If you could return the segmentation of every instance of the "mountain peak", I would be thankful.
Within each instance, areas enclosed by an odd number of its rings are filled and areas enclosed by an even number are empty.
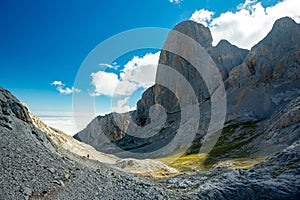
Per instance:
[[[228,41],[224,39],[221,39],[217,45],[218,46],[231,46],[232,44]]]
[[[296,25],[298,24],[291,18],[289,17],[282,17],[284,18],[277,19],[274,24],[273,26],[273,30],[275,28],[282,28],[287,26]]]
[[[300,34],[299,36],[300,31],[300,27],[292,18],[288,17],[284,17],[277,20],[276,20],[271,30],[263,40],[253,47],[253,49],[261,48],[261,46],[264,46],[269,47],[270,51],[271,50],[278,47],[279,44],[281,46],[283,51],[286,51],[286,47],[291,46],[298,43],[300,39]]]
[[[216,64],[220,71],[224,80],[228,75],[232,68],[242,63],[242,62],[248,53],[250,51],[243,49],[239,48],[226,40],[222,39],[218,44],[209,51],[210,55]]]
[[[179,31],[180,32],[192,38],[202,45],[203,48],[208,49],[212,48],[212,41],[213,41],[211,33],[209,29],[210,28],[208,28],[201,24],[190,20],[186,20],[188,21],[184,21],[175,26],[173,30]]]

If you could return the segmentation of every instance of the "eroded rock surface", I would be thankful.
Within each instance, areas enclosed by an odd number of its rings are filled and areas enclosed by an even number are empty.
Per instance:
[[[134,176],[122,170],[115,165],[109,165],[104,163],[116,164],[123,161],[115,157],[98,152],[86,144],[82,144],[61,132],[45,125],[35,117],[9,92],[0,87],[0,136],[1,140],[0,145],[1,154],[0,173],[0,199],[9,199],[13,200],[18,199],[142,199],[163,198],[163,189],[155,186],[150,182]],[[134,169],[147,170],[149,176],[154,172],[153,167],[157,170],[163,173],[172,169],[159,162],[160,166],[146,161],[141,163],[137,163]],[[125,170],[133,170],[129,164]],[[89,152],[91,156],[89,160],[86,156]],[[175,169],[172,172],[177,173]]]
[[[271,32],[258,44],[248,52],[233,46],[223,40],[215,48],[211,44],[209,29],[193,22],[184,22],[175,28],[199,41],[219,67],[226,87],[228,106],[226,123],[221,136],[213,149],[207,157],[204,164],[215,166],[209,171],[192,175],[184,174],[163,179],[144,178],[130,174],[119,168],[148,173],[148,168],[158,167],[158,175],[160,170],[173,171],[160,162],[137,160],[130,158],[121,160],[113,156],[107,156],[102,153],[96,153],[94,149],[64,136],[58,131],[45,126],[37,119],[31,116],[27,108],[6,90],[0,88],[0,134],[1,140],[0,199],[300,199],[300,127],[299,108],[300,102],[299,91],[299,47],[300,37],[299,25],[289,18],[283,18],[276,22]],[[117,151],[116,145],[125,150],[147,151],[160,147],[173,138],[179,125],[181,108],[173,93],[160,86],[153,86],[146,91],[138,104],[137,111],[124,115],[118,114],[97,117],[81,132],[74,138],[90,144],[98,150],[113,148],[112,151]],[[167,64],[182,73],[191,84],[197,94],[200,110],[201,119],[196,138],[188,153],[198,153],[210,116],[210,98],[201,77],[186,60],[168,52],[162,52],[159,64]],[[166,119],[158,135],[141,139],[128,135],[126,131],[137,132],[139,127],[150,126],[147,134],[152,135],[161,124],[155,124],[149,115],[150,106],[157,103],[165,105],[166,116],[158,115],[158,119]],[[256,159],[261,157],[265,158],[248,169],[233,169],[233,161],[242,158]],[[189,124],[194,118],[184,118],[186,131],[190,128]],[[85,158],[87,153],[92,154],[90,159]],[[227,55],[223,48],[231,49]],[[116,125],[116,121],[121,124],[121,128]],[[98,138],[109,138],[104,141]],[[100,162],[102,158],[106,163]],[[230,51],[235,52],[232,56]]]
[[[222,39],[217,46],[213,47],[209,29],[195,22],[187,21],[179,24],[173,29],[188,36],[199,43],[208,53],[219,69],[226,89],[227,107],[226,126],[235,123],[266,121],[276,112],[288,104],[300,94],[300,81],[299,76],[300,64],[300,26],[288,17],[277,20],[269,34],[249,51],[237,47]],[[130,113],[100,116],[95,119],[83,130],[75,135],[76,139],[90,144],[100,151],[119,154],[118,148],[135,152],[149,151],[160,148],[171,141],[178,131],[182,119],[180,101],[184,97],[191,94],[181,93],[174,93],[167,88],[158,84],[151,87],[144,92],[141,99],[137,104],[137,110]],[[192,87],[198,99],[200,111],[200,122],[197,134],[192,147],[189,152],[197,152],[208,127],[211,115],[211,100],[205,81],[192,64],[185,59],[190,53],[179,38],[170,36],[167,40],[165,45],[171,44],[183,49],[183,57],[167,51],[162,51],[159,59],[158,72],[156,77],[157,81],[168,78],[172,84],[179,88],[181,83],[166,74],[160,73],[163,64],[181,73]],[[162,127],[154,125],[148,129],[150,135],[157,133],[154,137],[141,138],[130,136],[137,132],[136,125],[142,127],[151,126],[150,108],[156,104],[162,104],[167,114],[167,118]],[[262,134],[269,126],[265,123],[259,123],[256,134]],[[248,140],[252,137],[248,133]],[[240,135],[246,132],[240,131]],[[294,138],[298,134],[293,133]],[[193,52],[194,47],[190,46]],[[252,146],[257,146],[253,142]]]

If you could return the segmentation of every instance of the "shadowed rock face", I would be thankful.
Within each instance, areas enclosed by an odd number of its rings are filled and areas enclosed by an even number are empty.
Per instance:
[[[27,109],[13,96],[7,91],[0,87],[0,133],[1,141],[0,146],[1,152],[0,175],[0,199],[127,199],[243,199],[247,198],[254,199],[297,199],[300,194],[299,160],[300,154],[300,139],[299,135],[300,129],[299,115],[300,97],[295,99],[272,115],[270,120],[262,122],[269,129],[263,130],[268,134],[262,134],[258,140],[261,146],[272,148],[267,142],[271,141],[274,145],[274,138],[282,147],[282,151],[272,154],[264,161],[249,169],[242,169],[232,170],[217,168],[211,171],[193,175],[184,174],[176,177],[161,179],[147,179],[130,175],[111,166],[81,156],[77,156],[66,149],[61,149],[56,143],[63,135],[48,135],[33,125],[33,119],[37,124],[37,119],[31,118]],[[137,174],[141,172],[144,176],[153,168],[158,167],[167,171],[166,166],[157,161],[150,160],[146,162],[133,159],[117,160],[117,166]],[[292,135],[293,131],[298,134],[298,138],[285,139],[287,135]],[[74,144],[70,138],[64,137],[66,143]],[[281,143],[284,138],[286,144]]]
[[[184,34],[190,37],[199,43],[204,49],[208,50],[212,49],[212,41],[213,41],[210,30],[206,27],[201,24],[197,23],[193,21],[188,20],[180,23],[174,27],[174,30]]]
[[[249,51],[237,48],[226,41],[221,41],[216,47],[212,47],[208,29],[196,23],[188,21],[180,24],[174,28],[199,42],[210,55],[220,70],[226,88],[227,104],[227,113],[225,127],[217,143],[205,160],[205,164],[214,166],[211,171],[192,176],[184,175],[159,181],[161,185],[170,188],[179,188],[187,193],[180,196],[193,199],[258,199],[263,198],[268,199],[296,199],[300,194],[299,170],[300,134],[299,107],[300,96],[299,61],[300,32],[299,25],[289,18],[284,18],[277,21],[269,34]],[[168,119],[159,133],[164,137],[151,141],[146,139],[138,140],[126,134],[122,139],[114,141],[124,148],[128,147],[146,151],[162,144],[160,140],[165,141],[164,136],[176,133],[180,120],[180,108],[177,99],[172,97],[172,93],[159,85],[155,85],[146,91],[137,105],[137,109],[125,118],[123,124],[128,124],[130,117],[139,125],[145,126],[151,124],[149,113],[151,106],[158,102],[167,103],[166,112],[173,117]],[[188,61],[181,57],[170,52],[162,51],[160,57],[159,64],[167,65],[181,73],[190,84],[197,95],[200,109],[200,123],[196,137],[187,153],[197,153],[202,144],[202,140],[206,133],[210,117],[211,102],[207,89],[202,78]],[[230,165],[230,160],[242,158],[259,158],[267,156],[266,160],[248,169],[242,169],[232,170],[221,167],[223,163]],[[107,133],[101,131],[99,126],[88,127],[75,136],[82,141],[87,142],[91,141],[91,136],[96,137]],[[93,144],[99,151],[105,151],[106,147],[102,142]],[[98,118],[103,122],[108,116]],[[101,128],[109,126],[102,122]],[[114,150],[114,145],[108,146]],[[136,131],[129,128],[128,131]]]
[[[283,18],[276,21],[271,31],[263,40],[253,47],[241,65],[234,67],[229,74],[228,79],[224,82],[227,86],[228,108],[228,121],[239,117],[248,116],[256,118],[260,120],[270,116],[274,111],[284,104],[288,103],[292,99],[298,96],[299,94],[300,83],[299,78],[300,67],[299,63],[300,59],[300,26],[291,19],[289,18]]]
[[[291,19],[286,17],[276,21],[272,29],[266,37],[251,49],[251,50],[241,65],[235,67],[232,71],[229,78],[229,84],[234,80],[240,83],[241,85],[246,84],[250,81],[259,85],[260,84],[274,83],[283,84],[288,80],[292,82],[299,79],[299,56],[300,48],[299,44],[300,38],[299,31],[300,33],[300,26]]]
[[[88,127],[74,136],[77,139],[92,145],[97,149],[104,152],[108,149],[112,152],[116,153],[118,150],[111,151],[115,146],[106,144],[110,143],[99,137],[104,134],[111,138],[112,132],[123,137],[120,139],[111,139],[120,147],[124,149],[137,149],[141,148],[146,151],[159,148],[162,144],[162,139],[168,143],[176,134],[181,117],[179,101],[177,98],[187,94],[175,94],[167,88],[158,84],[144,91],[141,99],[137,104],[137,110],[129,114],[134,123],[140,126],[146,126],[150,124],[151,120],[149,116],[150,107],[156,104],[162,104],[168,115],[166,122],[157,136],[150,139],[138,139],[127,135],[123,135],[124,131],[117,131],[118,128],[109,126],[109,131],[107,131],[108,125],[105,121],[111,121],[113,116],[109,115],[95,119]],[[190,21],[186,21],[177,25],[173,30],[183,33],[199,43],[205,50],[209,52],[214,60],[218,61],[217,64],[224,78],[228,76],[229,71],[236,65],[241,63],[248,52],[248,50],[239,49],[226,41],[222,41],[215,47],[212,46],[212,37],[209,29],[200,24]],[[204,132],[207,128],[210,116],[209,112],[210,106],[210,95],[202,77],[192,65],[184,58],[167,51],[162,51],[159,60],[159,64],[169,66],[181,73],[192,87],[195,93],[198,98],[198,102],[202,105],[202,118],[205,112],[205,121],[199,128]],[[121,117],[124,125],[130,127],[128,117]],[[174,43],[180,47],[180,40],[170,40],[165,43]],[[158,72],[156,79],[165,79],[167,75],[159,74]],[[135,130],[127,129],[127,133]],[[174,80],[175,85],[179,84]],[[96,121],[101,125],[97,126]],[[158,66],[158,71],[162,67]]]
[[[209,51],[209,53],[219,69],[221,74],[222,74],[223,80],[226,80],[232,68],[242,63],[247,55],[249,51],[247,50],[241,49],[231,44],[227,41],[225,40],[221,40],[217,45]]]
[[[36,128],[38,121],[30,116],[28,109],[6,90],[0,87],[0,147],[1,151],[0,176],[0,199],[156,199],[299,199],[300,193],[300,99],[298,69],[299,71],[299,40],[295,39],[299,37],[299,25],[288,18],[284,18],[276,22],[270,34],[250,51],[242,63],[235,67],[230,66],[221,61],[225,69],[231,69],[229,76],[225,81],[227,89],[228,105],[228,115],[224,130],[217,144],[208,156],[206,163],[215,165],[211,170],[200,174],[190,175],[184,174],[174,177],[163,179],[146,179],[128,174],[113,167],[91,159],[76,155],[66,149],[73,145],[72,141],[69,137],[55,138],[50,137],[59,137],[58,132],[47,134],[43,131],[50,127]],[[142,99],[138,104],[138,110],[127,115],[121,115],[113,113],[103,117],[97,117],[85,129],[74,137],[101,149],[101,145],[108,147],[115,147],[99,139],[101,135],[105,134],[122,148],[145,150],[162,144],[157,144],[159,139],[165,141],[165,137],[173,137],[169,133],[178,128],[179,115],[177,102],[167,90],[157,86],[153,86],[145,92]],[[130,119],[143,126],[149,125],[149,130],[146,134],[151,135],[161,124],[151,121],[148,113],[150,103],[166,103],[167,116],[159,115],[158,121],[166,116],[166,121],[158,136],[154,136],[150,139],[139,140],[126,134],[115,124],[116,120],[122,123],[126,130],[133,132],[139,132]],[[133,159],[116,160],[116,165],[129,171],[147,173],[147,168],[153,166],[163,169],[167,166],[152,160],[147,163]],[[203,116],[195,142],[189,152],[197,152],[201,137],[205,132],[205,123],[209,115],[210,104],[203,91],[199,90],[200,111]],[[225,165],[230,165],[229,159],[240,158],[255,158],[267,156],[265,160],[248,169],[227,170]],[[197,85],[193,75],[183,71],[190,66],[185,60],[167,53],[163,53],[160,62],[168,63],[170,58],[175,58],[177,64],[176,69],[180,69],[186,78],[196,87]],[[279,70],[272,78],[263,79],[259,73],[264,65],[260,59],[269,60],[271,54],[277,55],[269,66],[276,71],[277,63],[282,63],[284,71]],[[249,55],[254,52],[261,52],[261,47],[276,44],[273,49],[269,48],[265,56],[254,56],[255,62],[250,59]],[[202,30],[202,26],[192,22],[186,22],[190,26],[200,26],[187,29],[190,34],[195,30]],[[285,34],[292,38],[288,45],[281,43],[286,41],[283,36],[282,26],[287,30]],[[227,43],[221,42],[220,46],[211,48],[207,45],[209,52],[213,52],[215,48],[219,48],[223,45],[239,50]],[[228,61],[229,65],[238,61],[245,50],[241,50],[234,62]],[[56,144],[61,141],[65,142],[63,148]],[[179,26],[183,28],[184,23]]]
[[[300,88],[299,69],[300,71],[300,56],[299,52],[300,42],[300,26],[288,17],[277,20],[269,34],[249,51],[237,47],[222,39],[217,46],[212,47],[212,38],[209,29],[200,24],[190,21],[186,21],[177,25],[174,29],[188,36],[199,43],[207,51],[218,67],[223,79],[226,88],[227,104],[227,112],[226,123],[235,121],[256,121],[267,120],[273,113],[287,104],[293,99],[299,96]],[[127,133],[136,132],[137,129],[132,128],[134,123],[140,126],[146,126],[152,123],[149,114],[149,110],[156,102],[164,105],[168,117],[160,132],[155,137],[140,139],[131,136],[120,130],[118,126],[105,122],[113,120],[111,115],[96,118],[101,125],[98,126],[95,120],[85,129],[75,135],[75,138],[90,144],[100,151],[106,152],[107,149],[112,152],[116,153],[115,145],[109,144],[111,141],[97,140],[101,135],[106,134],[116,144],[123,149],[138,151],[137,149],[148,151],[162,146],[162,140],[167,142],[171,140],[176,133],[181,119],[180,105],[176,96],[180,97],[187,94],[175,94],[166,88],[160,85],[154,85],[144,92],[141,99],[137,104],[137,110],[129,114],[125,117],[120,115],[118,118],[126,129]],[[195,146],[201,146],[201,139],[206,133],[210,118],[210,111],[211,107],[210,96],[203,78],[192,65],[184,58],[173,53],[163,50],[160,56],[157,76],[157,80],[167,78],[167,75],[159,73],[161,65],[166,65],[171,67],[182,74],[192,87],[198,99],[200,107],[200,123],[194,144],[190,152],[196,152]],[[176,44],[180,49],[183,46],[177,38],[173,39],[168,38],[165,45]],[[178,84],[174,79],[174,85]],[[151,130],[156,131],[155,126]],[[113,132],[114,137],[111,136]]]

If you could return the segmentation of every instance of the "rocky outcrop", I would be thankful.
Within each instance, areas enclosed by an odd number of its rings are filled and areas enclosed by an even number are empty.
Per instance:
[[[227,79],[229,74],[232,69],[233,68],[239,65],[243,62],[249,51],[244,49],[241,49],[231,44],[227,41],[226,40],[222,40],[216,45],[218,46],[213,47],[209,52],[210,55],[216,64],[219,69],[221,74],[222,74],[223,80]]]
[[[299,140],[280,152],[274,155],[262,162],[249,169],[238,169],[232,170],[224,169],[212,171],[191,176],[186,175],[182,175],[178,177],[165,179],[160,181],[162,186],[169,188],[181,188],[178,190],[186,192],[181,198],[194,199],[298,199],[300,194],[299,171],[299,161],[300,151]]]
[[[180,198],[195,199],[243,199],[247,198],[256,199],[295,199],[300,195],[299,168],[299,148],[300,130],[299,111],[300,93],[299,66],[300,26],[289,18],[277,20],[269,34],[249,51],[238,48],[223,40],[215,48],[211,44],[211,37],[208,29],[193,22],[184,22],[176,26],[175,30],[179,31],[199,42],[209,54],[219,69],[225,84],[227,99],[227,114],[225,126],[217,143],[207,157],[202,165],[211,166],[210,171],[195,175],[183,175],[158,181],[163,188],[172,188],[184,193]],[[130,118],[140,126],[151,126],[151,118],[149,114],[152,105],[159,103],[163,105],[168,116],[165,123],[156,138],[140,140],[126,134],[123,138],[112,141],[124,149],[127,147],[146,150],[162,145],[168,135],[172,138],[178,129],[181,118],[179,101],[169,89],[156,84],[143,93],[142,99],[137,103],[137,110],[126,116],[123,123],[130,128]],[[169,66],[182,74],[191,85],[197,96],[200,104],[200,125],[194,141],[187,153],[198,153],[209,123],[211,105],[209,93],[201,76],[189,62],[182,57],[170,52],[162,51],[158,63]],[[96,125],[92,130],[88,127],[76,135],[84,142],[88,142],[93,134],[95,139],[106,132],[98,132],[108,125],[102,122],[101,127]],[[93,143],[94,147],[101,151],[107,150],[107,146],[101,143]],[[166,74],[157,73],[157,80],[165,78]],[[180,49],[180,42],[175,39],[166,42],[175,43]],[[103,121],[107,116],[100,117]],[[135,130],[125,129],[130,132]],[[115,149],[114,145],[109,147]]]
[[[141,179],[127,173],[128,172],[137,173],[144,176],[157,176],[161,177],[178,174],[178,171],[169,167],[161,162],[148,160],[144,161],[131,160],[135,163],[134,167],[127,162],[113,156],[104,154],[97,151],[89,145],[81,143],[61,132],[46,125],[36,117],[31,114],[26,106],[21,103],[8,91],[0,87],[0,136],[1,140],[0,147],[1,151],[0,176],[0,199],[40,199],[44,198],[49,199],[92,199],[129,198],[144,199],[145,191],[150,192],[149,194],[162,198],[162,189],[157,188],[147,181]],[[87,154],[91,155],[88,160]]]
[[[299,25],[287,17],[276,22],[272,30],[264,40],[254,47],[243,60],[243,56],[246,52],[223,41],[214,48],[210,44],[209,29],[190,21],[178,25],[176,29],[202,42],[202,46],[209,52],[219,68],[225,71],[222,77],[225,81],[228,104],[228,113],[226,123],[220,138],[215,146],[199,165],[213,166],[208,171],[192,175],[187,174],[161,179],[152,179],[135,176],[126,172],[149,176],[163,177],[177,174],[177,170],[171,168],[156,160],[137,160],[132,158],[122,159],[95,151],[92,147],[83,144],[44,124],[30,113],[28,109],[6,90],[0,87],[0,146],[1,152],[0,175],[0,199],[168,199],[298,199],[300,195],[300,120],[299,116],[300,96],[298,71],[299,67]],[[160,148],[173,139],[180,124],[186,132],[190,132],[190,123],[194,123],[197,115],[201,115],[198,133],[188,153],[198,153],[210,115],[210,98],[200,75],[195,73],[192,65],[183,58],[167,52],[162,52],[159,64],[168,64],[181,73],[191,84],[198,98],[200,113],[188,110],[191,115],[181,117],[181,109],[189,109],[178,104],[183,95],[179,94],[177,99],[168,89],[158,85],[152,87],[144,93],[136,111],[123,115],[115,113],[95,118],[85,129],[74,137],[88,143],[100,150],[110,150],[117,151],[121,149],[135,153],[151,152],[156,148]],[[282,26],[290,39],[283,40]],[[237,55],[228,55],[224,48],[230,49]],[[242,160],[247,167],[236,167]],[[158,103],[165,108],[151,106]],[[219,63],[214,59],[222,57]],[[188,136],[181,138],[183,143]],[[85,154],[91,154],[89,160]],[[283,69],[277,67],[279,62]],[[248,163],[252,159],[256,161]]]
[[[227,169],[223,167],[216,167],[211,171],[193,175],[182,174],[176,177],[161,179],[146,179],[134,176],[119,170],[115,166],[107,165],[97,161],[97,157],[90,159],[72,153],[71,144],[74,144],[73,148],[79,148],[86,151],[79,142],[75,143],[69,138],[46,126],[36,118],[31,115],[27,108],[22,105],[18,100],[7,91],[0,88],[1,109],[0,116],[1,157],[0,170],[0,199],[241,199],[245,198],[258,199],[296,199],[300,194],[299,160],[300,154],[300,137],[288,141],[287,146],[280,151],[271,155],[264,161],[248,169]],[[261,138],[257,141],[268,141],[274,139],[279,142],[292,131],[299,135],[299,126],[298,114],[300,99],[299,96],[277,112],[273,114],[270,121],[261,123],[268,124],[271,138]],[[115,161],[118,167],[137,174],[161,177],[169,176],[166,172],[175,172],[155,160],[146,161],[133,159],[124,159]],[[58,149],[58,144],[67,149]],[[158,168],[154,175],[153,168]],[[13,111],[18,104],[18,110]],[[49,134],[44,133],[41,129]]]
[[[227,111],[226,122],[220,138],[203,163],[206,166],[211,166],[210,171],[191,176],[185,175],[160,181],[161,187],[168,188],[174,188],[184,193],[181,198],[202,199],[243,199],[247,198],[256,199],[297,199],[300,193],[299,170],[299,141],[300,137],[299,106],[300,84],[299,73],[300,67],[299,62],[300,26],[288,17],[277,20],[269,34],[249,51],[238,48],[222,40],[216,47],[212,47],[209,30],[203,26],[190,21],[184,22],[174,28],[200,43],[214,61],[219,69],[223,79],[226,90],[227,102]],[[116,150],[115,146],[137,152],[145,152],[165,144],[161,141],[169,142],[168,137],[172,139],[176,134],[180,124],[182,108],[179,103],[184,94],[176,92],[176,95],[167,88],[157,84],[145,91],[137,106],[137,110],[124,117],[123,124],[128,128],[126,134],[121,139],[111,140],[115,145],[109,147]],[[169,79],[174,79],[173,84],[180,89],[180,85],[174,77],[168,77],[160,72],[162,65],[170,66],[182,75],[189,83],[193,89],[198,99],[200,111],[200,122],[197,135],[187,153],[198,153],[206,133],[211,114],[211,99],[203,77],[197,71],[192,64],[185,59],[188,55],[187,44],[181,45],[179,39],[169,37],[166,43],[182,49],[183,54],[180,56],[168,51],[161,52],[156,80]],[[155,137],[140,139],[132,136],[136,130],[130,128],[133,123],[143,127],[150,126],[152,121],[149,115],[151,107],[156,104],[161,104],[165,109],[167,116],[163,127]],[[86,143],[90,140],[92,133],[94,138],[106,133],[99,130],[100,126],[93,126],[93,130],[88,127],[75,136]],[[102,143],[93,143],[94,147],[101,151],[108,150]],[[190,122],[195,119],[195,114],[185,121]],[[147,134],[151,135],[155,130],[153,126]],[[99,117],[104,121],[109,116]],[[236,169],[245,166],[251,169]],[[104,123],[100,127],[107,127],[108,125]],[[188,132],[190,125],[184,127]],[[241,164],[241,159],[243,166],[235,167]],[[189,48],[195,49],[193,45]]]
[[[226,90],[227,104],[226,126],[230,126],[233,122],[242,125],[245,121],[250,123],[269,119],[273,113],[279,110],[300,94],[299,64],[300,26],[288,17],[277,20],[269,34],[249,51],[237,47],[222,39],[217,46],[213,47],[211,43],[212,39],[209,29],[192,21],[184,21],[173,29],[180,32],[198,42],[208,53],[219,69],[223,79]],[[114,123],[113,115],[99,117],[89,124],[87,128],[76,134],[75,138],[92,145],[99,151],[114,153],[118,153],[118,148],[135,152],[148,152],[154,149],[158,149],[173,139],[180,125],[181,113],[180,101],[187,93],[174,93],[160,84],[156,84],[145,91],[137,105],[137,110],[125,115],[116,114],[118,123]],[[199,74],[193,65],[185,59],[197,48],[182,43],[181,38],[168,36],[165,46],[172,45],[182,49],[182,55],[180,56],[168,51],[162,50],[160,57],[156,81],[167,79],[170,75],[161,72],[162,66],[166,65],[177,71],[188,81],[196,95],[200,110],[200,122],[197,135],[189,152],[198,152],[209,124],[211,113],[211,99],[203,77]],[[161,104],[167,113],[165,123],[159,126],[153,124],[149,115],[150,108],[156,104]],[[139,138],[138,135],[145,130],[138,132],[135,125],[143,127],[149,126],[147,134],[152,135],[159,129],[159,133],[150,138]],[[174,77],[169,78],[176,89],[182,87]],[[108,136],[109,140],[102,139],[104,135]],[[259,129],[264,130],[263,124]],[[222,134],[227,134],[225,129]],[[185,49],[190,48],[192,52]]]
[[[300,26],[291,19],[286,17],[276,21],[271,31],[263,40],[253,47],[241,65],[234,67],[231,71],[228,78],[225,83],[227,85],[228,109],[228,121],[239,117],[248,116],[256,118],[260,120],[270,116],[277,109],[299,95],[300,81],[298,76],[300,68],[299,62],[300,56],[299,52],[300,48]],[[283,92],[285,94],[283,99],[282,96]]]
[[[184,34],[195,40],[197,42],[205,49],[208,51],[213,48],[212,43],[213,40],[209,28],[205,27],[205,26],[196,22],[189,20],[180,23],[174,27],[174,30]]]
[[[137,110],[120,118],[119,114],[103,116],[99,116],[90,123],[87,128],[73,136],[77,139],[92,145],[98,150],[108,153],[118,153],[118,149],[103,137],[104,133],[115,144],[122,149],[126,150],[130,150],[134,152],[148,152],[160,148],[171,141],[174,137],[180,124],[181,118],[180,111],[181,109],[179,101],[187,95],[179,92],[175,94],[166,87],[158,84],[151,87],[144,92],[141,99],[137,104]],[[236,65],[241,63],[248,51],[241,49],[232,45],[226,41],[222,41],[215,47],[212,46],[212,37],[209,29],[200,24],[190,21],[186,21],[177,25],[174,30],[180,32],[202,45],[201,46],[212,55],[213,59],[217,60],[218,66],[223,73],[223,78],[227,77],[230,70]],[[201,104],[202,118],[205,118],[205,123],[202,123],[199,129],[206,130],[209,122],[210,96],[208,90],[202,77],[192,65],[185,59],[173,53],[162,50],[159,61],[160,65],[165,65],[170,66],[182,75],[192,87],[198,98],[198,102]],[[150,108],[156,104],[160,104],[165,110],[167,115],[165,120],[160,120],[166,122],[160,126],[155,127],[151,121],[149,114]],[[137,131],[133,124],[143,127],[151,126],[146,129],[152,131],[149,135],[154,135],[153,137],[141,139],[138,136]],[[181,43],[180,38],[169,38],[166,44],[173,44],[180,46]],[[170,75],[157,72],[156,80],[164,80],[168,76],[172,79]],[[120,123],[115,123],[111,120],[115,117],[122,120]],[[175,89],[181,87],[181,83],[174,81]],[[186,52],[183,51],[183,54],[190,55],[188,51]],[[115,137],[110,137],[112,132]],[[134,133],[137,137],[131,137]],[[159,65],[158,71],[162,68]],[[143,128],[141,132],[147,130]],[[153,134],[159,131],[159,134]],[[127,131],[127,135],[123,134]],[[111,123],[106,123],[107,120]],[[160,142],[165,140],[165,143]]]

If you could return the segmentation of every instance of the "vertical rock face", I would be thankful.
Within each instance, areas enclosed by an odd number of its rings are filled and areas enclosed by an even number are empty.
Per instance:
[[[242,63],[232,69],[227,80],[225,82],[228,87],[227,89],[228,103],[228,119],[233,119],[237,117],[241,117],[245,115],[259,119],[263,119],[267,117],[282,105],[288,102],[299,94],[300,82],[299,78],[300,66],[300,26],[291,19],[286,17],[276,21],[271,31],[263,40],[253,47]],[[285,94],[285,98],[281,98],[283,94]]]
[[[212,38],[209,29],[200,24],[190,21],[186,21],[177,25],[174,30],[179,32],[191,38],[200,44],[217,66],[223,79],[226,88],[227,104],[227,112],[226,123],[236,121],[259,121],[269,119],[272,114],[286,105],[300,94],[300,26],[289,18],[283,18],[276,21],[271,31],[263,40],[253,47],[250,51],[237,47],[222,39],[216,47],[212,46]],[[181,109],[179,102],[182,97],[187,94],[174,93],[164,86],[157,84],[145,91],[141,99],[137,104],[137,110],[124,117],[120,117],[121,123],[126,125],[126,130],[129,134],[119,131],[113,133],[120,136],[111,140],[120,147],[124,149],[142,149],[145,151],[158,147],[162,140],[167,138],[169,142],[174,136],[180,124],[182,107]],[[160,73],[161,66],[165,65],[180,73],[191,86],[197,97],[200,109],[200,123],[196,137],[194,141],[194,146],[201,146],[201,139],[206,133],[210,118],[211,102],[210,96],[206,85],[203,78],[189,61],[184,58],[190,54],[185,44],[181,44],[179,38],[173,38],[169,35],[165,45],[171,44],[182,49],[182,55],[180,56],[168,51],[162,50],[159,61],[158,71],[156,79],[173,79],[165,74]],[[153,137],[140,139],[129,135],[132,133],[138,133],[133,124],[144,127],[152,124],[149,114],[150,108],[156,104],[162,104],[168,116],[165,122],[157,135]],[[93,142],[103,134],[110,135],[110,133],[102,130],[106,130],[109,125],[104,122],[112,115],[97,118],[101,126],[98,126],[93,122],[85,129],[78,133],[75,137],[84,142],[91,143],[97,150],[104,151],[108,146],[103,145],[103,141]],[[173,78],[174,87],[181,87],[178,81]],[[149,133],[157,131],[154,126]],[[110,149],[115,149],[114,145],[109,145]],[[114,126],[109,130],[118,130]],[[192,53],[194,48],[190,46]]]
[[[213,39],[212,38],[210,30],[206,27],[201,24],[197,23],[193,21],[184,21],[175,26],[173,30],[177,31],[186,35],[189,37],[190,37],[200,44],[204,49],[208,51],[209,50],[213,47],[212,44]],[[171,60],[172,59],[168,60],[171,61]]]
[[[234,67],[242,63],[247,55],[249,51],[244,49],[241,49],[231,44],[227,41],[225,40],[221,40],[217,45],[209,51],[209,53],[219,69],[221,74],[222,74],[223,80],[227,79],[230,72]]]
[[[229,78],[229,82],[236,81],[242,84],[249,84],[245,82],[251,81],[260,84],[274,83],[283,84],[287,81],[295,81],[299,79],[299,71],[300,33],[300,26],[290,18],[286,17],[276,21],[274,24],[272,29],[266,37],[251,49],[250,53],[247,56],[242,64],[235,67]],[[250,79],[244,80],[247,76]]]
[[[300,134],[299,43],[299,25],[287,17],[277,21],[269,35],[258,44],[243,58],[247,52],[222,41],[215,47],[203,42],[203,46],[210,54],[219,68],[229,72],[229,76],[223,76],[227,90],[228,114],[224,130],[217,144],[205,160],[210,164],[220,162],[210,171],[194,175],[183,174],[177,177],[148,181],[128,174],[87,158],[74,155],[66,149],[59,151],[49,136],[34,125],[37,121],[30,117],[28,110],[9,92],[0,87],[0,147],[1,151],[0,176],[0,199],[109,199],[113,198],[120,199],[169,199],[185,198],[189,199],[298,199],[300,194],[300,172],[299,168],[300,146]],[[96,118],[82,131],[77,134],[74,138],[94,145],[99,151],[111,148],[115,151],[122,149],[139,153],[152,151],[165,145],[175,137],[182,116],[180,112],[187,107],[182,107],[177,103],[183,94],[174,94],[165,87],[155,85],[147,90],[138,104],[136,111],[123,115],[115,113]],[[201,118],[198,133],[194,142],[194,147],[201,145],[201,138],[205,133],[207,121],[210,117],[210,100],[201,77],[184,58],[163,51],[159,63],[168,65],[182,74],[190,82],[198,98]],[[156,161],[138,161],[133,159],[117,160],[117,166],[138,172],[146,173],[153,167],[167,171],[166,166]],[[229,158],[257,158],[262,156],[267,158],[249,169],[238,169],[234,170],[222,169],[222,161],[231,164]],[[189,21],[179,25],[178,29],[200,40],[205,38],[209,41],[208,30],[197,24]],[[183,127],[187,134],[190,130],[188,124],[194,120],[194,114],[184,119]],[[149,113],[153,104],[162,104],[163,108]],[[229,55],[226,48],[235,53],[237,55]],[[190,148],[190,152],[198,152],[197,149]],[[63,137],[56,140],[60,141],[68,138]],[[183,28],[186,24],[191,28]],[[220,57],[220,61],[215,60]],[[166,111],[165,116],[162,111]]]

